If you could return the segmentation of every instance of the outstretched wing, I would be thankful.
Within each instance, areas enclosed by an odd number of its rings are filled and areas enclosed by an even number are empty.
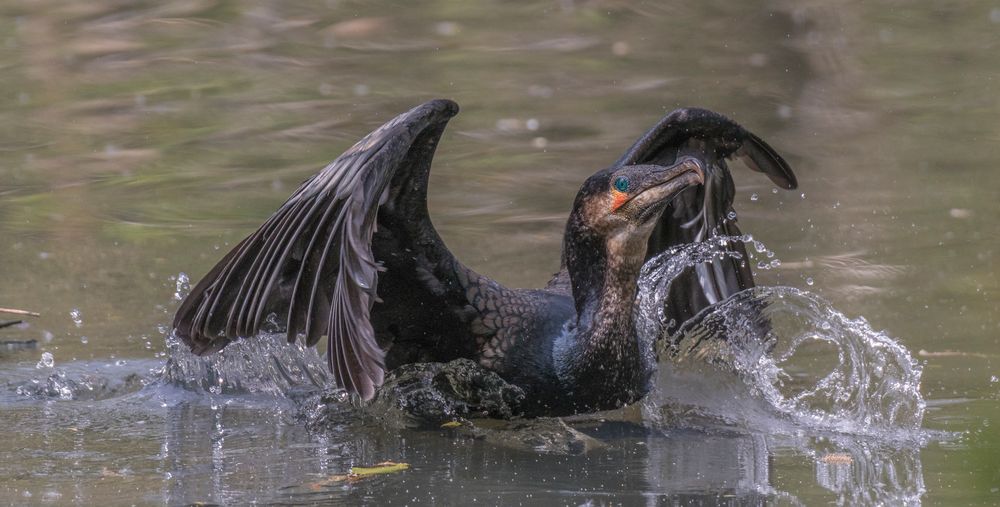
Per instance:
[[[797,185],[796,177],[785,160],[763,140],[723,115],[703,109],[686,108],[673,111],[647,132],[616,162],[615,166],[642,164],[672,165],[679,156],[694,156],[704,162],[706,180],[704,186],[687,189],[671,203],[651,236],[647,256],[652,257],[675,245],[704,241],[716,236],[741,236],[733,208],[735,185],[727,164],[727,159],[738,158],[752,170],[764,173],[779,187],[793,190]],[[668,313],[676,323],[671,331],[706,307],[754,285],[746,251],[742,241],[730,242],[726,248],[739,254],[739,259],[726,257],[688,269],[674,280],[668,300]]]
[[[458,112],[458,105],[448,100],[434,100],[421,105],[397,117],[363,138],[319,173],[308,179],[260,228],[237,245],[196,286],[178,308],[174,321],[175,333],[200,356],[218,350],[237,338],[255,336],[270,314],[285,320],[288,342],[301,338],[311,347],[324,335],[328,338],[327,360],[336,383],[368,400],[384,379],[384,354],[375,339],[369,311],[376,300],[377,273],[380,269],[370,247],[380,203],[385,201],[394,173],[416,167],[426,170],[446,122]]]

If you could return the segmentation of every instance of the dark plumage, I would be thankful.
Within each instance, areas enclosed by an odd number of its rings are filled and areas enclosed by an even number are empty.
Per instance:
[[[326,335],[328,362],[337,384],[368,399],[382,382],[385,371],[406,363],[471,358],[525,390],[530,414],[560,414],[616,408],[645,395],[654,365],[650,344],[641,344],[636,334],[634,308],[639,270],[646,259],[671,246],[737,230],[727,218],[735,189],[724,159],[735,154],[785,188],[795,188],[795,179],[786,163],[763,141],[722,116],[699,108],[674,111],[639,140],[618,162],[588,178],[578,194],[566,226],[562,271],[545,289],[510,289],[463,266],[447,249],[431,223],[426,204],[428,175],[435,148],[448,120],[459,111],[453,101],[434,100],[410,110],[371,133],[302,185],[262,226],[233,249],[195,287],[181,305],[174,320],[175,333],[199,355],[217,351],[234,339],[255,336],[272,313],[284,324],[289,342],[302,339],[310,346]],[[681,321],[719,298],[754,284],[745,262],[721,261],[706,272],[691,270],[678,285],[669,309]]]

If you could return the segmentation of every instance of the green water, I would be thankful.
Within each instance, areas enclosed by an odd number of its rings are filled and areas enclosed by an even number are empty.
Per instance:
[[[165,407],[147,401],[42,400],[16,395],[14,386],[51,374],[34,368],[44,351],[72,373],[116,378],[157,368],[164,361],[162,332],[176,306],[174,277],[184,271],[196,281],[228,248],[256,227],[301,182],[371,129],[427,98],[450,97],[464,108],[443,137],[432,175],[429,206],[437,228],[459,259],[511,286],[539,286],[556,270],[565,216],[581,181],[613,160],[662,115],[678,106],[702,106],[727,114],[760,135],[786,157],[799,176],[800,190],[778,193],[762,175],[735,169],[741,226],[774,250],[782,265],[756,273],[761,284],[805,287],[900,340],[924,366],[925,428],[961,433],[901,451],[919,503],[1000,503],[1000,268],[1000,171],[1000,6],[993,2],[734,2],[528,1],[320,2],[309,4],[199,0],[130,3],[99,0],[87,2],[3,2],[0,11],[0,305],[41,312],[21,327],[0,329],[0,340],[38,340],[35,349],[0,348],[0,417],[8,437],[0,441],[0,501],[15,504],[322,502],[328,500],[464,503],[655,503],[660,500],[721,502],[749,476],[760,496],[741,499],[811,504],[834,501],[846,490],[819,479],[831,466],[796,446],[762,445],[749,437],[683,435],[650,441],[626,434],[595,456],[564,458],[525,454],[422,433],[398,434],[346,423],[340,433],[317,435],[281,418],[263,419],[253,406],[234,406],[224,413],[191,402]],[[416,466],[402,475],[304,496],[286,496],[280,488],[385,459],[409,461]],[[866,484],[857,466],[838,469],[840,484]]]

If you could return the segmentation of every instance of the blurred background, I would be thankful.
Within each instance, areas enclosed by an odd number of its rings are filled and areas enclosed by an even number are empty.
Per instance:
[[[923,392],[929,403],[926,428],[962,432],[960,437],[921,448],[924,492],[916,498],[931,503],[1000,502],[1000,440],[994,427],[1000,423],[1000,202],[1000,4],[995,1],[846,1],[646,2],[622,0],[424,1],[231,2],[226,0],[42,2],[0,2],[0,306],[41,312],[22,326],[0,329],[1,340],[37,340],[36,348],[0,350],[0,377],[51,352],[56,362],[160,359],[182,272],[194,283],[234,244],[258,226],[305,179],[379,124],[429,98],[452,98],[463,107],[444,135],[432,173],[429,207],[436,226],[451,249],[471,267],[512,286],[541,286],[558,267],[564,219],[582,179],[612,162],[643,132],[676,106],[699,106],[725,113],[766,140],[788,159],[801,183],[796,191],[778,191],[767,179],[734,163],[740,225],[776,254],[756,273],[760,284],[790,285],[819,293],[852,318],[860,316],[904,343],[924,366]],[[808,499],[827,500],[828,491],[790,481],[785,487]]]

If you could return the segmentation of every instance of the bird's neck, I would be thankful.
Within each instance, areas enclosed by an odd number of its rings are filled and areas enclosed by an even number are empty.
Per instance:
[[[588,265],[577,270],[569,269],[577,313],[577,335],[595,345],[619,339],[623,335],[633,335],[635,327],[633,312],[636,296],[638,278],[645,252],[645,244],[629,244],[628,239],[609,238],[603,252],[596,252],[586,260],[581,260]]]
[[[635,309],[638,279],[646,249],[646,239],[632,234],[622,234],[608,238],[596,238],[586,235],[568,238],[565,251],[577,313],[576,325],[571,335],[566,338],[572,343],[563,349],[561,370],[566,381],[594,393],[606,392],[600,408],[613,408],[632,401],[644,394],[651,370],[649,359],[651,351],[643,350],[636,330]]]

